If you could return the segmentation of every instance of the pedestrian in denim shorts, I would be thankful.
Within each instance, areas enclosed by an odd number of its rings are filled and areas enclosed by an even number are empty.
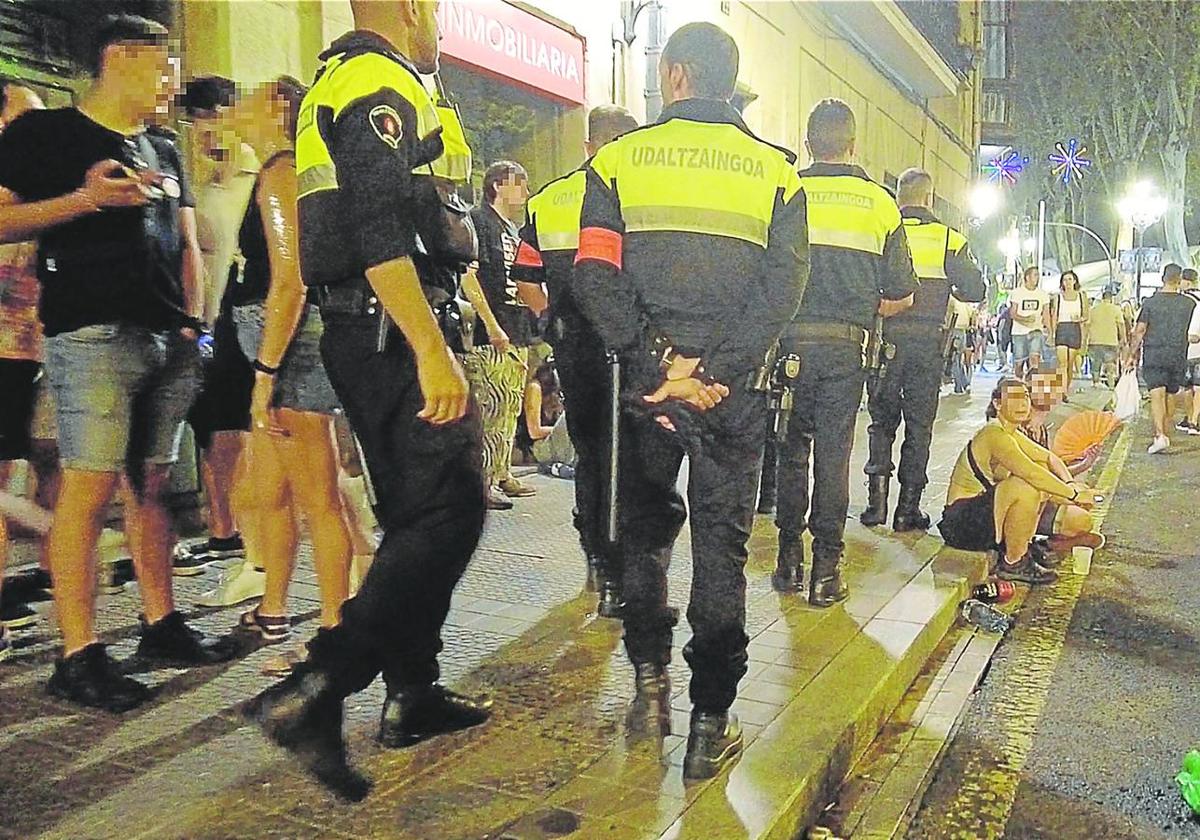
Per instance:
[[[63,477],[47,546],[64,649],[47,687],[52,694],[87,706],[125,712],[150,695],[144,684],[118,673],[94,629],[95,547],[110,503],[123,474],[129,480],[124,509],[144,607],[139,655],[186,666],[227,660],[230,648],[187,627],[172,598],[170,522],[161,500],[170,464],[177,458],[182,422],[198,385],[201,269],[195,238],[194,205],[175,144],[165,131],[143,128],[166,110],[175,89],[166,28],[144,18],[121,16],[109,19],[99,33],[91,63],[95,82],[77,107],[31,112],[17,119],[0,138],[0,242],[36,239],[47,374],[56,403]]]

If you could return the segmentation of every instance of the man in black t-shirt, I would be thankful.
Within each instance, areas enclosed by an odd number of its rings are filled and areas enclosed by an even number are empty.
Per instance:
[[[56,400],[63,473],[48,549],[64,649],[48,687],[52,694],[90,706],[121,712],[139,705],[150,694],[144,685],[118,673],[94,630],[95,548],[106,510],[124,471],[133,491],[126,500],[126,518],[145,610],[139,654],[178,663],[203,664],[227,659],[231,650],[190,629],[174,606],[171,588],[170,523],[160,498],[170,464],[176,459],[181,422],[197,387],[200,268],[192,201],[178,152],[167,133],[142,128],[163,115],[173,93],[174,74],[165,27],[142,18],[126,16],[112,18],[99,34],[92,57],[95,82],[78,107],[34,112],[19,118],[0,138],[0,242],[39,240],[40,315],[46,336],[46,370]]]
[[[539,316],[546,306],[546,298],[539,285],[516,281],[511,271],[519,245],[519,232],[516,220],[523,220],[525,202],[528,196],[527,174],[519,164],[503,160],[490,165],[484,176],[484,204],[470,211],[479,238],[479,260],[464,276],[463,291],[479,314],[474,347],[463,360],[463,368],[479,406],[484,430],[484,471],[488,481],[488,508],[505,510],[513,506],[505,497],[531,496],[535,491],[510,475],[515,432],[528,376],[528,347],[534,343],[531,312]]]
[[[1163,285],[1159,292],[1144,301],[1131,340],[1129,367],[1133,365],[1138,349],[1142,348],[1142,374],[1150,391],[1151,411],[1156,436],[1148,449],[1149,455],[1165,451],[1169,446],[1169,432],[1173,426],[1173,397],[1183,387],[1187,368],[1188,329],[1196,303],[1192,298],[1181,293],[1182,267],[1172,263],[1165,266],[1162,273]]]

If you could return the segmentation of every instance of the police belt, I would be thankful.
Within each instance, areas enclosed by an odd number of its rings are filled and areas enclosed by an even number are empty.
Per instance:
[[[798,321],[793,323],[792,336],[795,342],[801,344],[824,343],[830,341],[847,341],[861,346],[866,342],[867,330],[860,326],[841,322],[806,322]]]
[[[372,318],[377,316],[380,304],[373,290],[365,279],[358,281],[351,281],[333,286],[315,286],[317,300],[323,317],[357,317]]]

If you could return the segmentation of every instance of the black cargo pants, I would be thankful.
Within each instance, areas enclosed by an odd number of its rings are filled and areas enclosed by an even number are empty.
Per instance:
[[[814,558],[832,562],[841,556],[844,546],[843,538],[849,503],[849,465],[856,421],[865,379],[862,345],[849,340],[830,340],[818,343],[799,343],[785,334],[782,349],[799,354],[802,361],[801,373],[794,388],[794,405],[786,440],[778,445],[778,493],[776,523],[780,531],[800,535],[807,529],[812,531]],[[810,490],[809,475],[810,459],[812,463],[812,484]]]
[[[940,330],[935,328],[923,333],[907,334],[894,338],[896,352],[883,377],[868,401],[871,422],[869,426],[869,458],[864,469],[865,474],[890,476],[896,471],[901,485],[923,489],[928,482],[927,471],[933,427],[937,414],[943,362]],[[898,472],[892,461],[893,448],[901,418],[904,422],[904,436]]]
[[[414,358],[404,337],[393,327],[384,352],[376,352],[377,319],[326,314],[321,349],[326,370],[362,449],[376,496],[375,512],[385,535],[358,593],[343,606],[339,626],[320,632],[309,645],[311,663],[332,676],[334,691],[344,696],[364,688],[382,671],[390,693],[404,686],[428,685],[439,677],[440,632],[450,605],[452,591],[465,570],[481,534],[485,512],[480,423],[474,403],[465,417],[449,426],[435,427],[416,417],[423,405]]]
[[[738,682],[746,671],[748,637],[745,632],[745,566],[766,425],[766,395],[746,391],[744,381],[730,384],[731,393],[702,419],[708,435],[689,457],[688,501],[691,517],[693,576],[687,616],[693,634],[683,653],[692,670],[690,696],[695,710],[724,713],[735,699]],[[676,486],[684,450],[679,438],[645,417],[630,418],[628,432],[623,431],[619,512],[622,548],[625,556],[624,592],[626,604],[623,616],[626,649],[633,663],[669,663],[673,622],[667,607],[667,573],[672,547],[688,513]]]

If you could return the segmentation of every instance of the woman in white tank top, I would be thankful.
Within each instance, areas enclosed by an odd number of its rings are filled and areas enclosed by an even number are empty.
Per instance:
[[[1060,294],[1055,298],[1051,316],[1054,332],[1054,343],[1056,347],[1059,376],[1065,386],[1064,401],[1069,397],[1081,348],[1086,345],[1086,326],[1090,313],[1088,297],[1081,291],[1078,276],[1068,269],[1060,278]]]

